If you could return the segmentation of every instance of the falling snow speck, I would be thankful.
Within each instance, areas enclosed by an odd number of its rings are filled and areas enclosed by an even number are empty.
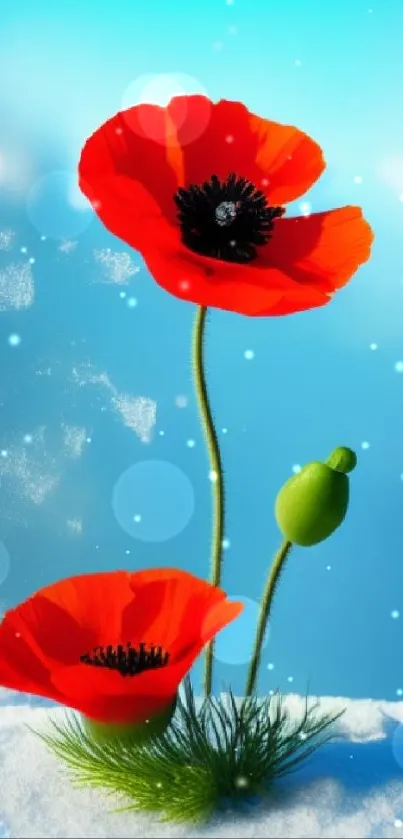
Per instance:
[[[358,175],[357,175],[355,176],[354,176],[353,180],[355,184],[360,184],[364,181],[363,180],[362,176]]]
[[[376,351],[378,349],[378,345],[376,343],[372,343],[370,344],[370,348],[372,351]]]
[[[218,478],[218,475],[216,471],[213,470],[209,472],[209,480],[212,482],[216,482]]]
[[[274,664],[272,663],[268,663],[267,668],[268,670],[272,671],[274,668]]]
[[[244,353],[244,358],[247,360],[251,360],[254,358],[254,354],[255,355],[253,350],[246,350]]]
[[[400,613],[399,610],[392,610],[390,614],[392,619],[396,620],[400,617]]]
[[[397,373],[403,373],[403,361],[399,361],[395,363],[394,368]]]
[[[327,571],[330,571],[331,569],[331,565],[327,565],[326,568]]]
[[[122,291],[119,293],[119,297],[122,299],[126,298],[127,294],[125,291]]]
[[[364,450],[366,450],[370,448],[370,443],[367,441],[363,441],[361,444],[361,448]]]
[[[249,782],[247,778],[243,776],[239,776],[239,777],[235,779],[235,786],[240,789],[249,787]]]
[[[403,694],[403,689],[399,688],[396,691],[396,695],[398,696],[402,696]]]
[[[21,246],[20,252],[24,254],[26,254],[28,249],[26,248],[28,247],[23,246],[22,248]]]
[[[294,681],[294,677],[292,676],[288,676],[287,679],[288,682],[291,683]]]
[[[8,451],[4,449],[0,452],[2,458],[7,458],[8,454]]]
[[[161,430],[159,430],[159,436],[163,436],[165,435],[165,431]]]
[[[25,434],[23,438],[23,442],[28,445],[32,443],[33,439],[32,435],[30,434]]]
[[[130,549],[126,549],[125,552],[126,555],[130,555],[131,551],[130,553]]]
[[[223,434],[227,434],[228,430],[225,426],[223,429],[222,427],[222,432]]]
[[[228,538],[224,538],[222,541],[222,546],[224,550],[226,550],[230,548],[230,541]]]
[[[12,347],[14,347],[19,346],[21,342],[21,338],[18,334],[14,333],[9,336],[8,340],[8,344]]]
[[[193,448],[195,445],[195,441],[193,439],[189,439],[188,441],[187,439],[187,444],[186,444],[188,448]]]
[[[292,472],[296,474],[300,472],[301,470],[301,465],[299,464],[294,464],[292,467]]]
[[[130,308],[135,308],[137,305],[137,299],[134,297],[129,297],[127,301],[127,306]]]
[[[136,523],[140,523],[141,521],[141,515],[137,514],[136,513],[133,517],[134,522]]]

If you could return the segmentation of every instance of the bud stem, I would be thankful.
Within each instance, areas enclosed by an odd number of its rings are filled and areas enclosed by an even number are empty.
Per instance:
[[[249,697],[253,694],[256,684],[258,671],[260,663],[263,643],[274,597],[286,561],[293,546],[290,541],[285,540],[280,547],[274,558],[266,584],[261,601],[259,619],[255,638],[253,654],[250,665],[246,684],[245,695]]]

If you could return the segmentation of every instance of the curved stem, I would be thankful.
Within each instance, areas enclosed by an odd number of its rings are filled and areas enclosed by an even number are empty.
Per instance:
[[[210,582],[215,586],[219,586],[221,582],[222,562],[222,546],[224,530],[224,480],[218,439],[212,416],[206,382],[204,349],[205,327],[207,316],[207,307],[198,307],[194,326],[193,343],[193,371],[196,391],[200,413],[208,449],[214,508],[213,515]],[[212,679],[214,644],[214,639],[206,648],[205,677],[205,692],[206,696],[210,695],[212,690]]]
[[[256,685],[258,669],[260,664],[263,643],[274,597],[286,561],[292,548],[292,543],[288,541],[284,541],[274,558],[263,594],[260,606],[260,612],[253,653],[247,679],[245,693],[246,696],[251,696],[254,690]]]

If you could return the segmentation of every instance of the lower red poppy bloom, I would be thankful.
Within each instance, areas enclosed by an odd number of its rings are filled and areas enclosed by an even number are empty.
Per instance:
[[[184,571],[164,568],[132,573],[121,571],[82,575],[60,581],[40,590],[20,605],[6,613],[0,625],[0,684],[5,687],[46,697],[73,708],[92,720],[110,723],[142,723],[173,704],[180,683],[205,645],[243,610],[242,604],[228,601],[222,590]]]
[[[282,315],[327,304],[335,291],[345,285],[360,265],[369,259],[373,234],[359,207],[349,206],[308,216],[284,218],[284,204],[299,198],[319,177],[326,166],[320,148],[310,137],[295,127],[278,124],[251,114],[243,104],[224,100],[214,103],[202,96],[175,97],[165,108],[154,105],[140,105],[117,114],[94,133],[85,144],[79,164],[79,184],[108,230],[141,253],[154,279],[171,294],[205,307],[216,307],[248,315]]]

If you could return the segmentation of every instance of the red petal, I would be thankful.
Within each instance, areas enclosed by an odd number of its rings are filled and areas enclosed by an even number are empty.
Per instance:
[[[222,100],[213,105],[203,96],[175,97],[169,104],[167,109],[170,117],[177,128],[177,138],[183,152],[184,185],[201,184],[214,174],[223,180],[232,172],[247,179],[269,196],[271,205],[293,201],[307,191],[323,172],[325,165],[321,149],[310,137],[295,127],[280,124],[254,115],[241,103]],[[196,138],[189,142],[189,136],[195,133],[194,126],[201,127]],[[207,105],[210,104],[210,120],[206,123]]]
[[[150,697],[136,696],[108,696],[94,693],[91,698],[75,702],[69,706],[89,718],[100,722],[111,723],[142,723],[164,710],[174,699],[175,693],[170,696],[154,696]]]
[[[181,681],[192,665],[200,649],[174,665],[156,670],[147,671],[136,676],[124,678],[117,672],[97,668],[81,664],[55,671],[52,675],[52,682],[56,690],[61,692],[66,697],[65,703],[90,717],[112,722],[127,721],[140,721],[163,708],[176,693]]]
[[[135,642],[142,641],[151,645],[161,645],[170,653],[171,661],[177,661],[186,649],[203,646],[202,633],[202,626],[214,604],[225,601],[225,593],[220,589],[186,571],[176,569],[162,568],[132,574],[131,582],[134,594],[139,592],[139,596],[125,611],[123,622],[125,635],[132,640],[134,634],[138,632],[138,617],[136,613],[136,604],[150,604],[147,615],[151,618],[148,626],[142,626],[143,637],[134,637]]]
[[[15,611],[15,623],[24,638],[29,641],[31,652],[40,658],[44,665],[49,669],[62,663],[73,663],[85,649],[88,644],[93,645],[96,641],[96,633],[87,627],[81,628],[73,617],[61,606],[39,593],[19,605]]]
[[[49,670],[37,655],[32,651],[29,633],[22,634],[23,628],[19,624],[15,609],[7,613],[0,624],[0,685],[18,691],[46,697],[62,703],[64,698],[51,683]]]
[[[329,302],[333,292],[347,282],[360,265],[369,258],[373,234],[369,225],[363,218],[361,208],[348,207],[302,218],[278,219],[272,237],[267,245],[258,249],[258,258],[247,266],[204,257],[191,251],[182,244],[178,230],[164,222],[158,227],[158,247],[150,247],[145,256],[146,263],[155,280],[173,295],[202,306],[218,308],[252,316],[284,315],[324,305]]]
[[[274,267],[298,283],[312,286],[325,292],[332,292],[345,285],[358,268],[369,259],[374,236],[370,226],[363,217],[361,208],[353,206],[345,207],[304,217],[278,219],[276,224],[273,237],[268,246],[260,251],[259,266]]]
[[[69,645],[74,639],[74,649],[76,655],[81,648],[81,653],[86,652],[88,646],[104,642],[105,634],[111,643],[115,643],[115,638],[120,640],[121,632],[122,614],[127,605],[132,601],[133,595],[130,585],[130,572],[124,571],[116,571],[80,575],[63,580],[45,588],[40,591],[40,596],[66,612],[74,619],[79,628],[78,633],[69,640],[69,635],[59,636],[59,642],[63,645]],[[56,632],[56,626],[48,626],[48,631]],[[48,615],[44,611],[43,619],[45,625]]]
[[[14,631],[7,634],[8,644],[12,643],[13,633],[23,638],[31,652],[33,660],[38,659],[47,671],[62,664],[72,664],[79,660],[80,656],[97,644],[106,642],[115,643],[121,639],[122,614],[127,604],[133,600],[133,594],[129,584],[130,578],[129,572],[106,572],[106,573],[82,575],[62,580],[44,588],[6,614],[0,627],[4,633],[10,625]],[[15,643],[10,653],[5,642],[0,653],[14,657]]]
[[[166,109],[153,105],[141,105],[118,114],[101,126],[87,141],[83,149],[79,164],[79,186],[91,202],[96,204],[95,208],[106,225],[101,212],[106,202],[122,199],[123,203],[120,209],[121,220],[126,222],[134,228],[146,218],[162,212],[174,220],[176,212],[173,197],[177,189],[182,170],[182,153],[176,142],[175,130],[170,124]],[[129,210],[129,216],[125,221],[124,214]]]
[[[216,308],[251,316],[270,315],[293,285],[293,281],[277,269],[260,269],[254,265],[242,265],[204,257],[193,252],[182,244],[178,230],[166,224],[160,224],[158,228],[158,237],[144,255],[145,262],[155,281],[171,294],[179,298],[205,307]],[[295,283],[295,298],[301,301],[300,310],[327,303],[329,299],[328,295],[311,287],[301,288]]]

